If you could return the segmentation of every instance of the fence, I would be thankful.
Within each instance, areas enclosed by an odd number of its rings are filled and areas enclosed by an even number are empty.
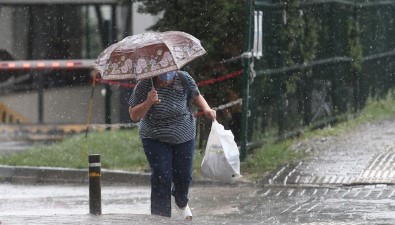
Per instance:
[[[380,98],[395,86],[395,28],[395,1],[307,0],[256,0],[253,7],[256,12],[261,12],[262,20],[257,23],[262,30],[262,57],[252,59],[253,67],[252,73],[256,76],[249,81],[248,126],[248,142],[258,141],[265,133],[273,131],[282,136],[301,127],[325,121],[331,120],[340,115],[360,110],[366,103],[368,97]]]

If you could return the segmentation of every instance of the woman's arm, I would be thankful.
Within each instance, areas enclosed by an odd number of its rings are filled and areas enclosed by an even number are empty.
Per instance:
[[[157,92],[153,87],[148,93],[147,99],[143,102],[133,107],[130,106],[129,109],[129,113],[131,120],[136,122],[142,119],[147,113],[152,106],[152,105],[156,104],[158,100],[158,96]]]
[[[208,104],[207,102],[202,95],[199,95],[195,97],[193,101],[194,104],[201,109],[206,117],[214,121],[216,118],[216,111],[212,109],[211,108]]]

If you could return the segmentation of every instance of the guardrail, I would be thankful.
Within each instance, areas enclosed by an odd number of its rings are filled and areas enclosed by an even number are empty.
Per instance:
[[[6,124],[12,123],[10,124],[14,123],[17,124],[29,122],[29,120],[20,114],[10,108],[2,103],[0,103],[0,119],[2,123],[8,123]]]
[[[89,131],[97,131],[102,132],[107,130],[130,129],[137,127],[137,123],[126,123],[124,124],[63,124],[3,124],[0,128],[0,139],[15,140],[42,141],[58,141],[62,140],[67,136],[75,134],[83,133]]]

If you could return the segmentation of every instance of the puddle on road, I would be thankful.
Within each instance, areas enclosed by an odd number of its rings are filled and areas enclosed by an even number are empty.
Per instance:
[[[73,186],[47,185],[43,186],[37,185],[22,185],[0,184],[0,216],[9,215],[35,215],[80,214],[89,214],[89,186]],[[124,186],[118,187],[110,186],[112,187],[102,186],[102,214],[109,214],[121,213],[130,214],[149,214],[149,200],[150,192],[149,188],[129,187]]]

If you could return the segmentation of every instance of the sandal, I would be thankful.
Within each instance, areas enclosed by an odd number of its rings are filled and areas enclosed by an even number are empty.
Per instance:
[[[179,208],[176,203],[175,206],[177,210],[182,218],[183,219],[187,220],[188,221],[192,221],[192,215],[191,210],[188,205],[188,204],[183,208]]]

